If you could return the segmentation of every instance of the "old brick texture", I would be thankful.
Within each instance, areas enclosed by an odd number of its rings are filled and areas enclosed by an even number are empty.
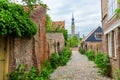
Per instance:
[[[47,33],[46,38],[47,36],[47,51],[49,58],[51,57],[52,53],[56,52],[57,53],[62,50],[65,46],[64,39],[64,37],[62,33]]]
[[[18,38],[10,37],[9,40],[10,47],[9,48],[9,72],[10,72],[16,68],[18,64],[23,64],[23,65],[27,64],[29,69],[33,66],[36,66],[39,71],[40,69],[41,63],[47,58],[46,47],[46,23],[45,25],[46,21],[46,9],[39,6],[38,6],[31,12],[31,16],[30,17],[32,20],[37,26],[37,34],[32,38]]]
[[[102,13],[102,21],[103,35],[102,42],[103,40],[102,44],[103,48],[103,52],[108,53],[109,53],[108,50],[108,41],[109,43],[108,38],[108,34],[113,34],[111,35],[112,39],[111,41],[112,45],[111,43],[112,47],[112,57],[110,57],[111,69],[111,76],[114,77],[114,72],[115,74],[116,69],[120,69],[120,31],[119,27],[120,25],[118,26],[115,27],[117,28],[112,29],[109,33],[105,34],[105,31],[109,29],[115,25],[116,25],[116,23],[119,19],[120,21],[120,17],[116,18],[116,16],[114,15],[110,18],[109,19],[108,8],[108,0],[101,0],[102,4],[101,5],[102,11],[101,9]],[[116,36],[116,48],[113,46],[115,46],[114,43],[115,42],[114,39],[114,33],[116,33],[115,38]],[[115,57],[115,49],[117,53],[117,57]]]

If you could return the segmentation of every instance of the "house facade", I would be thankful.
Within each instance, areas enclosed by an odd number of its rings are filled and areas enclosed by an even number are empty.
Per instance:
[[[102,28],[101,27],[97,27],[97,28],[93,30],[83,39],[82,43],[82,47],[86,50],[93,50],[95,53],[103,51],[102,50]]]
[[[116,18],[115,11],[119,6],[118,1],[119,0],[101,0],[101,8],[102,14],[101,12],[102,16],[102,20],[103,36],[103,52],[108,53],[110,59],[111,67],[111,75],[113,78],[114,72],[115,74],[116,69],[120,69],[120,17]]]

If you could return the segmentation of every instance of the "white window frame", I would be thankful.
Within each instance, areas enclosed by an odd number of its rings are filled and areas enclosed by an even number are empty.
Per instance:
[[[95,33],[95,35],[94,35],[96,40],[102,40],[102,35],[102,33]],[[101,37],[99,38],[98,39],[97,35],[100,35]]]
[[[111,19],[115,14],[115,10],[116,10],[118,5],[117,4],[117,0],[108,0],[108,19]]]
[[[114,56],[116,59],[117,55],[117,48],[116,37],[116,32],[114,30]]]
[[[108,51],[109,57],[112,57],[112,34],[110,32],[108,35]]]

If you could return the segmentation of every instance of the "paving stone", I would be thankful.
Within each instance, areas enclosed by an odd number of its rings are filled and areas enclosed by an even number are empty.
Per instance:
[[[111,80],[111,78],[99,75],[97,72],[98,72],[98,68],[96,68],[94,62],[90,61],[89,62],[86,56],[81,54],[77,51],[72,51],[72,54],[71,59],[67,64],[66,66],[61,66],[56,69],[51,75],[51,76],[50,80]]]

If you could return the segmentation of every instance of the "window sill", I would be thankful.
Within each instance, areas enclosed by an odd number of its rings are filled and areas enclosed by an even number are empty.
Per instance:
[[[113,59],[111,58],[113,57],[109,56],[110,59]]]
[[[109,58],[115,61],[117,60],[117,57],[110,57],[109,55]]]
[[[115,14],[113,15],[109,18],[108,17],[108,22],[110,22],[114,17],[115,19]]]
[[[116,61],[118,59],[115,57],[111,58]]]

